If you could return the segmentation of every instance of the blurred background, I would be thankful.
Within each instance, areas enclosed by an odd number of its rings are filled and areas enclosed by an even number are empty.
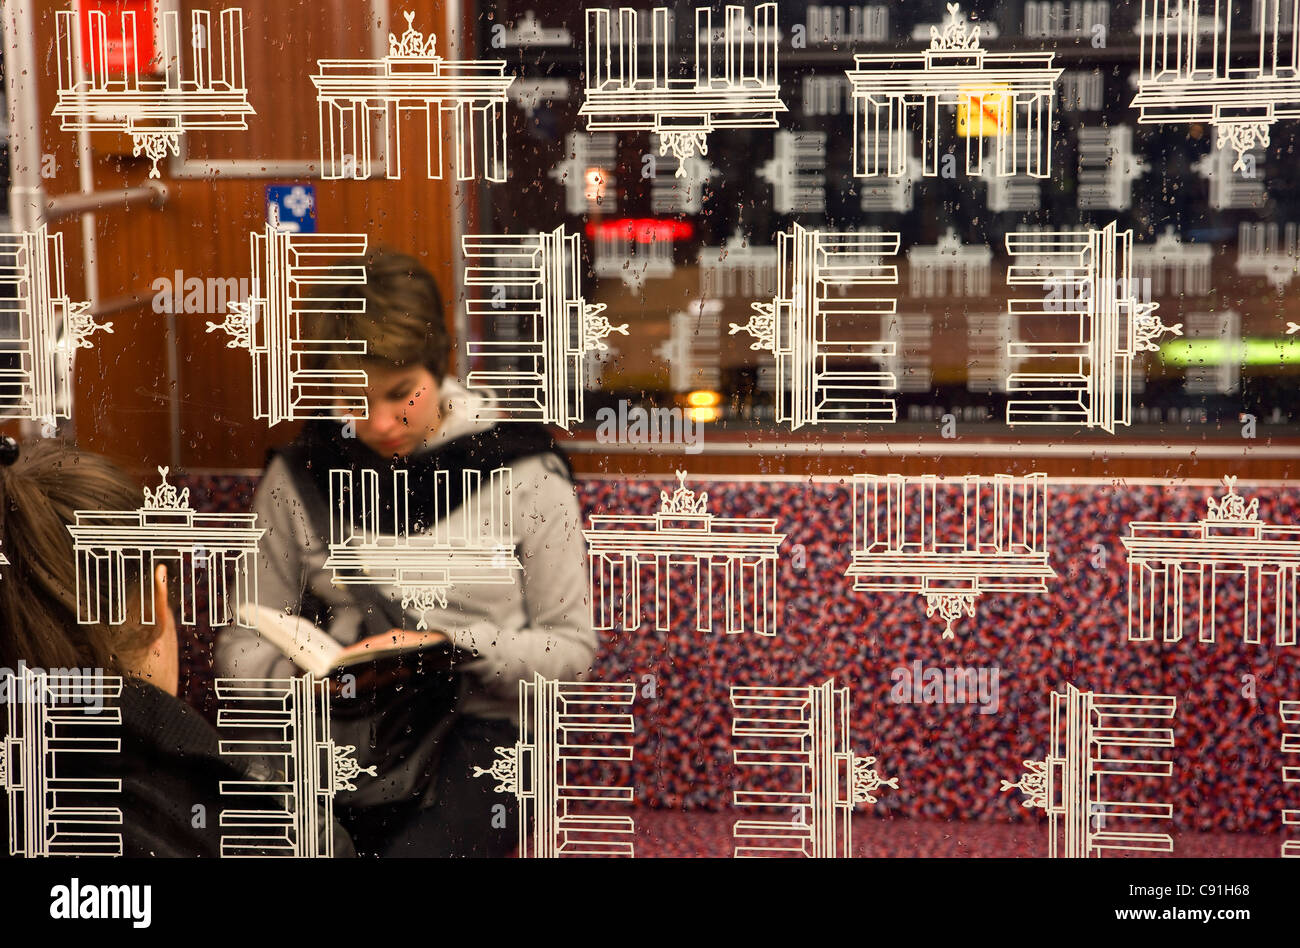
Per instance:
[[[703,153],[679,163],[651,131],[587,132],[582,106],[585,26],[581,7],[535,0],[464,3],[266,2],[243,3],[245,79],[253,109],[246,131],[189,132],[155,178],[121,132],[63,132],[52,112],[57,93],[56,2],[27,2],[33,35],[6,44],[6,69],[26,72],[22,101],[9,103],[10,219],[28,224],[42,218],[64,236],[69,294],[115,328],[78,354],[69,425],[81,442],[128,463],[210,470],[259,468],[265,447],[291,438],[295,425],[251,419],[253,378],[248,355],[206,328],[248,284],[250,232],[262,233],[269,204],[320,233],[351,233],[419,255],[445,288],[448,321],[459,341],[456,371],[501,369],[465,357],[478,342],[512,340],[529,331],[518,319],[472,317],[464,283],[463,234],[578,234],[580,295],[628,330],[582,360],[582,415],[568,435],[582,469],[671,471],[676,445],[646,451],[596,438],[600,407],[675,407],[705,424],[701,472],[840,473],[862,456],[893,470],[945,472],[940,458],[960,455],[981,471],[1038,470],[1070,476],[1216,476],[1227,462],[1244,475],[1287,476],[1295,454],[1296,360],[1297,211],[1296,124],[1279,120],[1238,171],[1206,123],[1136,123],[1137,3],[972,2],[965,6],[989,51],[1051,51],[1062,73],[1053,105],[1049,177],[965,173],[965,145],[990,130],[940,125],[940,175],[921,176],[919,130],[908,132],[906,173],[899,178],[853,176],[853,105],[847,77],[855,53],[919,53],[948,15],[941,3],[780,4],[780,129],[715,129]],[[1183,327],[1134,359],[1132,424],[1111,434],[1070,424],[1007,427],[1007,376],[1036,368],[1015,345],[1053,341],[1051,323],[1010,316],[1006,243],[1007,233],[1100,228],[1111,222],[1133,234],[1132,277],[1138,300],[1158,303],[1162,322]],[[898,252],[878,262],[896,267],[895,313],[858,319],[856,337],[894,344],[892,353],[862,366],[895,377],[896,423],[829,422],[797,429],[775,419],[775,359],[731,327],[777,293],[779,233],[807,230],[900,234]],[[323,180],[313,71],[319,58],[380,58],[406,12],[447,58],[503,61],[510,77],[505,181],[458,180],[450,157],[441,181],[424,176],[427,130],[412,112],[401,116],[403,176],[384,178],[382,134],[372,138],[369,179]],[[693,6],[677,3],[668,24],[684,76],[694,47]],[[1249,1],[1232,5],[1243,49],[1259,39],[1249,31],[1274,5]],[[145,2],[83,0],[80,11],[152,8]],[[158,2],[158,10],[223,9],[219,4]],[[1283,35],[1290,35],[1289,4],[1280,4]],[[493,287],[469,288],[488,307]]]
[[[1047,748],[1050,692],[1071,682],[1084,689],[1177,697],[1175,773],[1161,788],[1181,855],[1276,855],[1284,800],[1279,701],[1300,698],[1295,648],[1274,647],[1275,613],[1265,618],[1259,640],[1243,642],[1245,587],[1227,576],[1217,640],[1133,643],[1127,640],[1127,565],[1120,539],[1130,522],[1194,523],[1231,472],[1269,524],[1295,523],[1296,409],[1300,187],[1296,121],[1280,119],[1240,163],[1207,123],[1137,123],[1138,3],[1079,0],[974,0],[964,5],[989,52],[1054,53],[1049,175],[967,175],[966,145],[992,153],[985,123],[941,110],[939,175],[921,175],[922,136],[911,128],[903,176],[855,178],[852,99],[847,74],[857,53],[919,54],[948,14],[941,0],[779,5],[779,128],[713,130],[705,151],[678,162],[649,131],[589,131],[584,116],[586,25],[581,4],[532,1],[243,0],[247,131],[189,131],[157,168],[120,131],[65,131],[55,114],[61,58],[55,12],[138,11],[140,27],[162,11],[222,10],[220,3],[135,0],[30,0],[5,6],[7,231],[62,234],[67,296],[113,327],[79,351],[57,426],[21,418],[22,332],[13,310],[3,315],[6,432],[62,434],[149,477],[166,464],[204,510],[246,510],[268,447],[291,440],[300,422],[255,419],[253,360],[216,331],[251,285],[250,234],[263,234],[270,214],[303,233],[348,234],[416,254],[439,280],[457,347],[454,372],[529,371],[529,357],[485,365],[491,342],[514,347],[534,329],[511,314],[512,287],[465,282],[464,236],[562,233],[577,236],[576,294],[626,331],[582,358],[577,404],[558,436],[574,458],[583,513],[653,514],[671,471],[686,466],[718,516],[771,518],[788,538],[777,572],[780,635],[699,633],[687,591],[667,632],[643,625],[602,633],[598,677],[640,683],[633,768],[646,854],[728,854],[734,766],[728,688],[737,682],[805,687],[833,679],[850,688],[852,745],[901,781],[859,824],[858,847],[874,854],[1043,854],[1045,827],[998,785]],[[847,580],[854,512],[847,474],[1022,474],[1045,471],[1052,566],[1058,576],[1046,596],[988,595],[949,641],[916,595],[858,594]],[[1104,228],[1132,231],[1132,295],[1180,330],[1133,359],[1131,424],[1110,433],[1073,424],[1008,428],[1007,377],[1036,368],[1020,346],[1064,341],[1064,328],[1011,315],[1006,236]],[[871,265],[897,266],[897,285],[877,288],[897,308],[853,324],[854,337],[890,344],[855,368],[895,377],[896,422],[778,422],[775,359],[732,330],[780,292],[779,236],[796,229],[899,236],[896,254],[868,253]],[[448,60],[498,62],[508,77],[504,181],[460,180],[450,159],[438,180],[424,174],[431,134],[413,112],[401,115],[401,178],[384,176],[395,145],[380,134],[359,143],[360,179],[325,180],[314,74],[321,58],[382,59],[406,14]],[[999,710],[895,701],[890,689],[912,666],[1000,670]],[[1220,5],[1237,24],[1232,55],[1258,56],[1264,23],[1280,42],[1294,36],[1294,3],[1245,0]],[[644,409],[674,410],[704,427],[702,440],[652,443],[600,425]],[[186,627],[182,685],[190,702],[212,711],[211,628]],[[670,3],[670,61],[688,76],[694,44],[694,4]],[[163,72],[156,35],[137,39],[142,75]],[[31,288],[8,281],[13,302]]]

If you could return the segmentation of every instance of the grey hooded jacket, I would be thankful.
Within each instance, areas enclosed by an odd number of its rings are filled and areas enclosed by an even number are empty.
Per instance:
[[[518,683],[538,673],[549,679],[572,680],[587,677],[597,647],[589,612],[587,555],[576,497],[557,457],[547,454],[522,459],[511,466],[514,540],[524,569],[514,585],[458,583],[447,592],[447,606],[423,614],[430,627],[446,631],[458,647],[476,652],[479,658],[463,666],[472,681],[461,711],[477,717],[518,719]],[[258,556],[257,601],[266,607],[298,612],[306,589],[332,608],[334,619],[327,632],[345,646],[366,635],[360,614],[347,588],[333,586],[326,563],[328,538],[315,535],[284,458],[273,459],[255,493],[253,509],[264,532]],[[223,677],[259,678],[295,676],[303,671],[255,631],[231,625],[220,634],[215,651],[216,672]],[[445,420],[428,449],[492,425],[485,417],[492,402],[448,377],[441,387]],[[408,609],[411,629],[422,615]],[[380,589],[381,594],[396,595],[396,589]],[[464,516],[464,506],[449,516]]]

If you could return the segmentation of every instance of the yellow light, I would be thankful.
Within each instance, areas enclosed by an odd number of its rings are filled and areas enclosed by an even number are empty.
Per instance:
[[[688,394],[687,401],[688,405],[692,407],[707,407],[711,408],[717,406],[722,400],[721,394],[715,391],[709,390],[696,390]]]
[[[718,411],[712,407],[689,407],[687,410],[687,415],[690,420],[697,423],[717,421],[719,415]]]
[[[960,88],[957,110],[957,132],[960,137],[999,137],[1005,132],[1004,125],[1010,121],[1010,107],[1011,101],[1009,85],[1001,83],[994,83],[983,86],[969,86]]]

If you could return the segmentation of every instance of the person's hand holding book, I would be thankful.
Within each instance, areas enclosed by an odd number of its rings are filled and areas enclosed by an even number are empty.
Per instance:
[[[354,677],[353,694],[372,694],[390,689],[410,680],[419,668],[419,651],[448,641],[448,637],[440,631],[410,631],[393,628],[387,632],[366,637],[344,648],[334,656],[335,665],[340,671],[346,668]],[[331,691],[337,697],[346,696],[347,685],[337,674],[331,677]],[[366,659],[373,656],[376,662],[368,663]],[[404,654],[412,657],[406,660],[401,659]]]
[[[447,639],[445,634],[437,630],[419,631],[402,630],[393,628],[388,632],[365,637],[350,645],[343,648],[335,657],[335,661],[346,664],[351,660],[375,652],[383,652],[415,650],[437,644]]]

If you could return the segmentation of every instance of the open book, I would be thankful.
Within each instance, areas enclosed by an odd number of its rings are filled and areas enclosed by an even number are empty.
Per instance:
[[[266,640],[277,647],[300,667],[320,677],[326,677],[342,669],[398,656],[417,657],[427,652],[440,651],[448,653],[446,661],[452,662],[454,650],[447,639],[433,632],[395,630],[391,635],[371,636],[371,647],[343,654],[346,648],[326,632],[301,616],[289,614],[251,602],[245,602],[238,608],[241,622],[256,629]],[[469,655],[462,655],[461,660],[469,659]]]

